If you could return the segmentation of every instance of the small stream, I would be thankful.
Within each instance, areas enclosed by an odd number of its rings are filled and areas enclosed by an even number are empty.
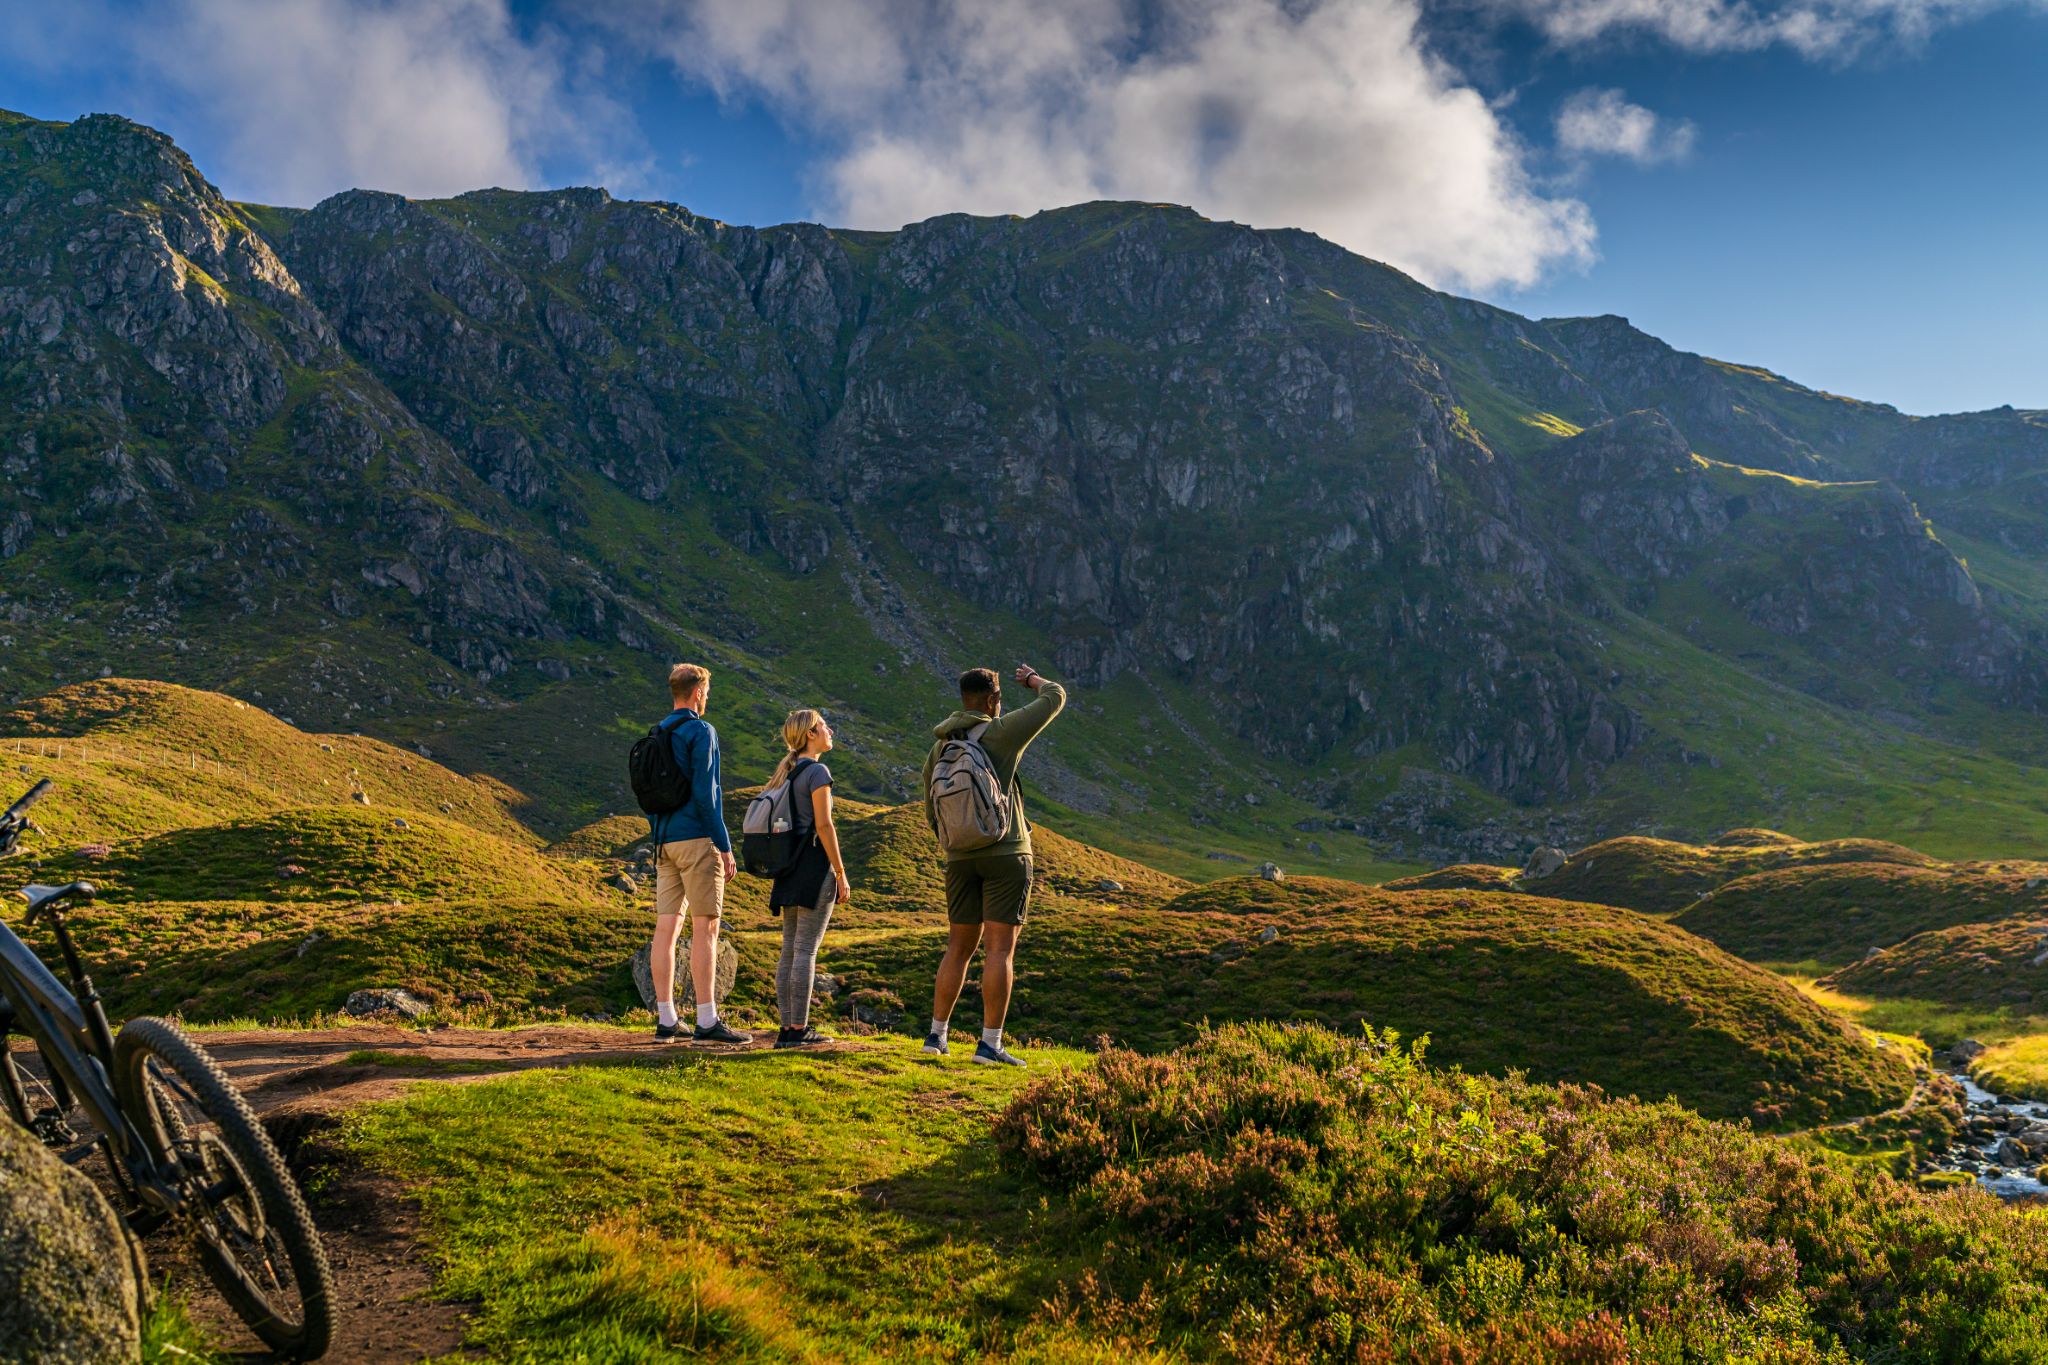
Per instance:
[[[1957,1142],[1945,1151],[1935,1154],[1925,1169],[1933,1171],[1963,1171],[1974,1175],[1980,1186],[2005,1199],[2048,1198],[2048,1186],[2034,1176],[2035,1169],[2048,1163],[2048,1103],[1996,1096],[1976,1083],[1965,1071],[1951,1071],[1950,1075],[1965,1095],[1965,1123]]]

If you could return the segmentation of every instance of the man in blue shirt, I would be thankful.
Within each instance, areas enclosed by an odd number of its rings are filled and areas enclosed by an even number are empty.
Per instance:
[[[709,669],[688,663],[676,665],[668,675],[674,709],[660,724],[668,731],[675,761],[691,780],[691,797],[682,807],[649,817],[656,854],[656,926],[650,962],[656,995],[657,1039],[673,1039],[681,1030],[673,995],[676,939],[684,914],[691,918],[690,968],[696,1001],[695,1040],[747,1044],[752,1036],[729,1029],[718,1016],[715,998],[716,962],[725,882],[738,871],[724,819],[718,734],[702,717],[709,698]]]

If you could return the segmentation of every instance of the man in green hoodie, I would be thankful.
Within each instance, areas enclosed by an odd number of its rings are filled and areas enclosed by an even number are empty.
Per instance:
[[[1057,717],[1067,701],[1064,689],[1027,665],[1019,665],[1014,679],[1037,695],[1020,710],[1004,715],[998,674],[982,667],[960,676],[961,707],[934,728],[935,742],[923,768],[928,820],[937,828],[930,797],[932,770],[945,743],[984,725],[979,742],[989,757],[1011,813],[1006,837],[982,848],[947,854],[946,888],[950,929],[947,949],[938,970],[931,1027],[923,1051],[947,1056],[950,1016],[962,990],[967,968],[978,945],[984,949],[982,984],[984,1026],[973,1062],[1021,1067],[1027,1064],[1002,1047],[1003,1027],[1012,990],[1014,950],[1026,916],[1033,870],[1030,826],[1022,804],[1016,769],[1028,744]]]

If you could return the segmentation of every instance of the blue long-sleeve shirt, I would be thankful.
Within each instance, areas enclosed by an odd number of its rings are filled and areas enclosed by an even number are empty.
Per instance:
[[[674,759],[691,780],[691,800],[684,806],[662,814],[649,816],[651,836],[654,844],[708,837],[720,852],[731,852],[731,840],[724,820],[719,741],[715,729],[690,708],[677,708],[661,724],[669,728]]]

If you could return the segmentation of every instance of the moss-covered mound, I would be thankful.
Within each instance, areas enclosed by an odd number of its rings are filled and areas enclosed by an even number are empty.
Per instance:
[[[1844,965],[1928,931],[2022,915],[2048,915],[2048,866],[2036,863],[1966,863],[1923,866],[1860,862],[1836,865],[1781,868],[1744,877],[1724,885],[1673,919],[1674,923],[1752,961]]]
[[[594,875],[585,877],[532,849],[445,818],[340,807],[286,810],[254,818],[173,831],[112,846],[105,858],[90,861],[75,853],[43,861],[39,877],[90,877],[108,900],[325,900],[490,898],[566,901],[601,897]]]
[[[1853,995],[1934,1000],[1955,1006],[1992,1009],[2009,1008],[2021,1013],[2048,1014],[2048,919],[2027,915],[1985,923],[1972,923],[1918,934],[1892,947],[1832,973],[1822,984]]]
[[[624,859],[649,840],[649,825],[646,817],[638,813],[607,816],[583,826],[547,846],[546,851],[550,856],[573,859]]]
[[[1792,847],[1804,842],[1797,837],[1780,831],[1753,827],[1741,827],[1725,831],[1710,842],[1710,847],[1725,848],[1755,848]]]
[[[2048,1220],[2016,1216],[1975,1188],[1931,1197],[1869,1168],[1704,1121],[1676,1106],[1610,1102],[1585,1090],[1483,1080],[1429,1068],[1381,1040],[1267,1025],[1219,1030],[1166,1058],[1111,1052],[1094,1066],[1037,1079],[997,1121],[997,1142],[1009,1165],[1054,1196],[1050,1224],[1094,1265],[1087,1291],[1066,1303],[1070,1314],[1106,1333],[1200,1355],[1227,1339],[1230,1359],[1479,1362],[1770,1361],[1788,1365],[1875,1360],[1917,1365],[2048,1360]]]
[[[543,902],[521,897],[470,900],[342,903],[225,901],[91,905],[73,917],[78,940],[114,1016],[173,1012],[198,1023],[250,1018],[265,1022],[307,1021],[339,1012],[354,989],[402,987],[443,1013],[476,1022],[511,1021],[553,1014],[616,1013],[639,1006],[626,964],[652,928],[644,909],[623,904]],[[742,1021],[773,1010],[773,963],[760,948],[741,942],[742,968],[730,1006]]]
[[[944,867],[920,803],[885,808],[863,818],[838,820],[843,852],[855,887],[856,909],[926,913],[944,911]],[[1188,888],[1187,881],[1067,837],[1039,824],[1032,831],[1037,889],[1057,899],[1125,904],[1157,904]]]
[[[1776,868],[1851,862],[1930,866],[1937,860],[1909,848],[1879,840],[1845,839],[1805,843],[1700,846],[1641,836],[1624,836],[1596,843],[1573,854],[1561,869],[1524,888],[1549,897],[1612,905],[1653,914],[1675,913],[1710,891],[1740,877]]]
[[[1014,1030],[1029,1036],[1079,1043],[1100,1034],[1150,1051],[1185,1043],[1201,1022],[1274,1018],[1352,1027],[1360,1020],[1434,1038],[1438,1056],[1474,1069],[1501,1074],[1520,1067],[1545,1080],[1595,1082],[1615,1092],[1677,1098],[1706,1114],[1802,1124],[1887,1108],[1910,1090],[1911,1068],[1901,1050],[1879,1048],[1783,982],[1672,926],[1608,907],[1489,892],[1399,892],[1303,877],[1278,884],[1242,877],[1196,889],[1156,911],[1072,909],[1025,930],[1011,1015]],[[828,944],[829,965],[853,986],[886,990],[913,1004],[927,995],[943,930]]]
[[[1387,881],[1381,886],[1388,890],[1512,890],[1521,874],[1518,868],[1480,864],[1458,864],[1439,868],[1429,872]]]
[[[524,798],[494,779],[463,776],[415,753],[361,735],[309,735],[254,705],[220,694],[152,681],[112,678],[74,684],[0,712],[0,752],[22,764],[58,783],[60,799],[45,800],[34,818],[49,831],[48,846],[127,839],[288,808],[361,805],[398,815],[440,815],[517,842],[538,842],[514,817]]]

